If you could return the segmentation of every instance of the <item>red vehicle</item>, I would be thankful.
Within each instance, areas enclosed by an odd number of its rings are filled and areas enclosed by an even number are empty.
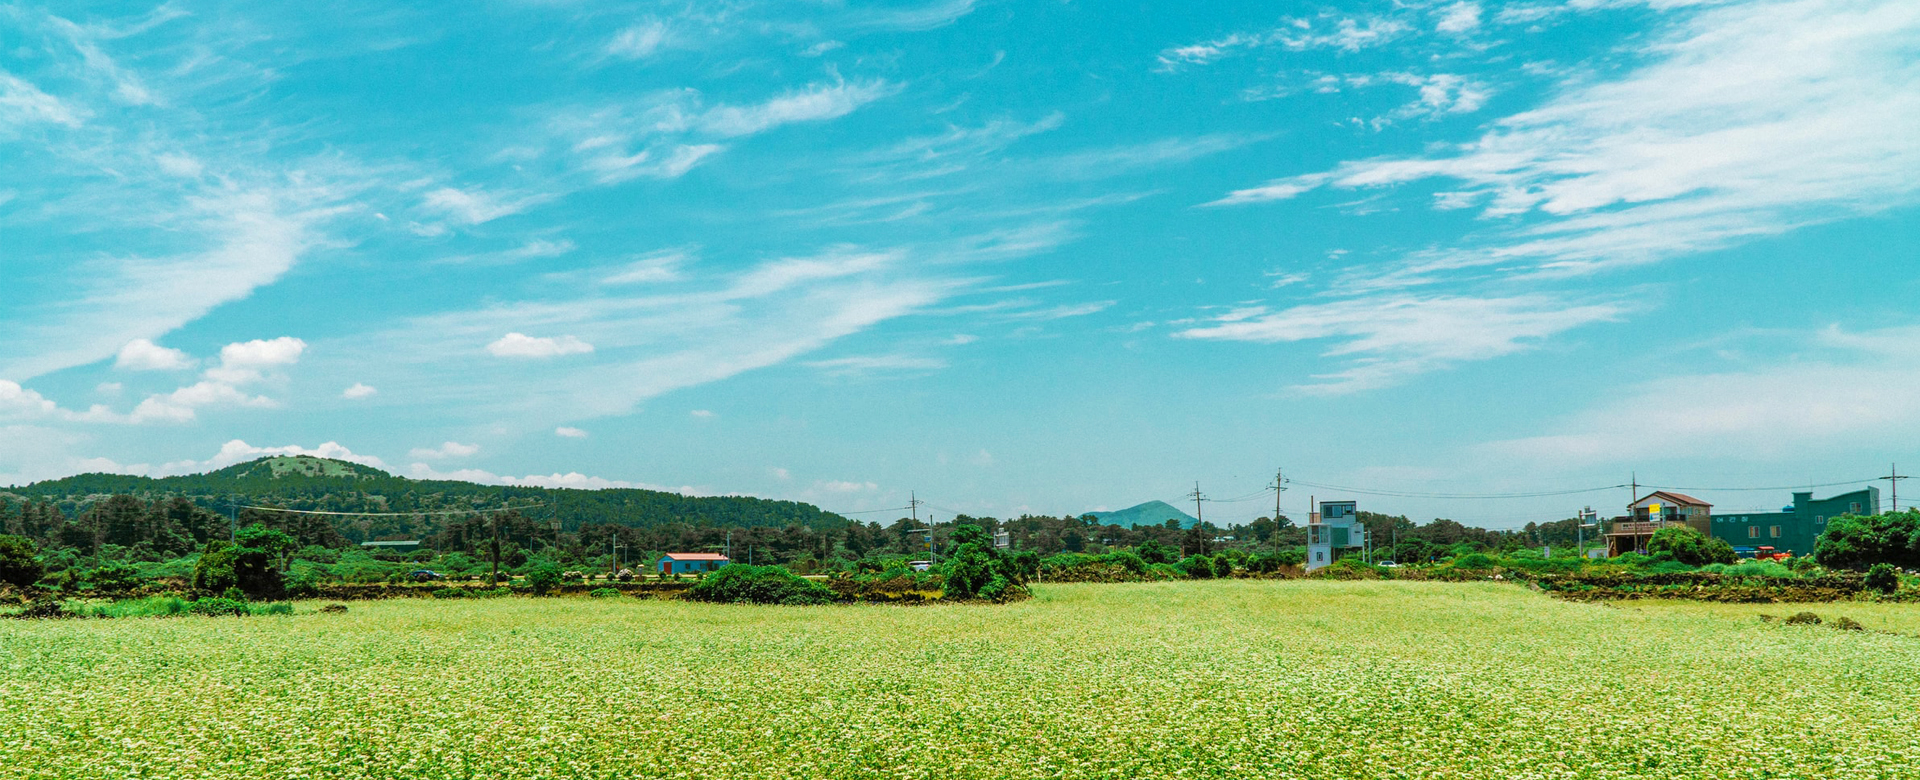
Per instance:
[[[1791,552],[1776,551],[1772,546],[1761,546],[1756,548],[1754,558],[1755,560],[1784,562],[1792,557]]]

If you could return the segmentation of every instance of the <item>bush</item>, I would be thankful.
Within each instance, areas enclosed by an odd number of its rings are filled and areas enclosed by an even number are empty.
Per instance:
[[[1214,557],[1213,562],[1214,566],[1213,573],[1216,578],[1230,578],[1233,576],[1234,566],[1233,560],[1225,552]]]
[[[1009,554],[993,546],[992,539],[981,527],[970,524],[959,524],[954,527],[951,538],[953,553],[941,568],[944,579],[944,598],[958,600],[981,599],[1000,601],[1025,595],[1026,575]]]
[[[1787,618],[1784,622],[1789,625],[1820,625],[1823,621],[1818,615],[1809,611],[1804,611],[1795,614]]]
[[[30,602],[25,609],[10,616],[19,619],[60,619],[78,617],[82,616],[69,610],[57,600],[50,598],[42,598]]]
[[[1209,556],[1196,554],[1180,560],[1175,566],[1190,579],[1209,579],[1214,577],[1215,569],[1213,559]]]
[[[1179,557],[1179,549],[1165,544],[1154,538],[1150,538],[1133,549],[1136,555],[1149,564],[1173,564]]]
[[[163,617],[187,614],[190,608],[190,603],[176,596],[155,596],[142,599],[125,600],[83,608],[80,613],[90,617],[101,618],[142,617]]]
[[[533,567],[525,574],[529,587],[535,595],[545,595],[559,585],[562,581],[562,572],[558,567],[549,563],[545,563]]]
[[[687,591],[687,597],[695,600],[720,603],[741,603],[795,605],[814,605],[831,603],[833,594],[825,586],[798,576],[780,566],[759,566],[730,564],[720,568],[701,580]]]
[[[1662,528],[1653,534],[1647,545],[1648,552],[1657,558],[1664,552],[1680,563],[1695,567],[1713,564],[1734,564],[1739,558],[1730,545],[1724,540],[1708,536],[1690,527],[1679,526]]]
[[[189,608],[189,612],[195,615],[218,616],[246,616],[252,614],[247,602],[220,597],[208,597],[192,602]]]
[[[469,594],[467,589],[458,587],[444,587],[432,590],[431,597],[438,599],[454,599],[467,598]]]
[[[319,608],[319,612],[325,614],[336,614],[348,612],[348,607],[344,604],[332,603]]]
[[[251,608],[251,614],[258,615],[265,615],[284,616],[294,614],[294,609],[292,604],[287,602],[277,602]]]
[[[44,567],[37,558],[38,552],[37,545],[31,540],[24,537],[12,535],[0,535],[0,582],[19,588],[26,588],[38,581],[45,575]]]
[[[1864,631],[1865,627],[1856,621],[1848,617],[1842,616],[1834,619],[1829,627],[1839,630],[1852,631]]]
[[[1474,552],[1454,558],[1451,564],[1452,568],[1475,571],[1482,571],[1494,569],[1496,563],[1495,559],[1484,553]]]
[[[1908,511],[1864,517],[1849,515],[1833,518],[1815,544],[1814,557],[1820,564],[1828,567],[1864,570],[1877,563],[1885,563],[1904,568],[1920,567],[1920,511]]]
[[[621,591],[613,588],[605,587],[592,590],[588,595],[595,598],[601,598],[618,597],[622,595]]]
[[[142,582],[138,569],[128,564],[115,562],[102,565],[83,575],[83,579],[97,590],[109,593],[123,593],[137,588]]]
[[[497,598],[511,595],[512,591],[510,588],[502,587],[497,588],[473,589],[470,594],[472,598]]]
[[[1864,580],[1865,587],[1883,594],[1891,594],[1898,590],[1900,583],[1897,571],[1890,563],[1874,563],[1869,570]]]

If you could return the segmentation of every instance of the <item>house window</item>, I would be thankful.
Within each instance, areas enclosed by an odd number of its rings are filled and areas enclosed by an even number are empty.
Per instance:
[[[1777,538],[1781,536],[1781,526],[1777,525],[1770,526],[1769,533],[1770,537]]]
[[[1759,530],[1757,526],[1749,526],[1749,538],[1759,538]]]
[[[1849,512],[1853,514],[1858,514],[1861,510],[1861,504],[1858,502],[1851,502]]]

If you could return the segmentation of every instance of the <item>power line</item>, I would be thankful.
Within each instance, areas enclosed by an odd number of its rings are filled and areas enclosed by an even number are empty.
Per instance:
[[[444,515],[467,514],[512,511],[547,506],[547,503],[485,509],[443,510],[408,512],[341,512],[291,509],[287,508],[249,505],[236,505],[236,508],[310,515],[339,516],[394,517],[411,517],[425,515]]]
[[[1291,479],[1286,479],[1287,483],[1365,495],[1411,498],[1487,500],[1500,499],[1533,498],[1572,495],[1612,490],[1629,486],[1625,483],[1603,486],[1568,490],[1480,494],[1403,491],[1359,488]]]
[[[1857,479],[1836,482],[1763,487],[1693,487],[1641,484],[1640,487],[1661,490],[1687,490],[1705,492],[1764,491],[1790,491],[1805,488],[1833,487],[1851,485],[1874,481],[1873,479]]]

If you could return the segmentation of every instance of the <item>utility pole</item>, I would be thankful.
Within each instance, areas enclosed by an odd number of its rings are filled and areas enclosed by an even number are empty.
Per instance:
[[[500,546],[499,541],[498,513],[489,513],[491,530],[490,550],[492,562],[491,584],[497,585],[499,581],[498,575]]]
[[[1282,498],[1286,487],[1282,469],[1277,468],[1275,482],[1273,487],[1276,492],[1275,499],[1275,509],[1273,517],[1275,532],[1272,537],[1274,548],[1278,552],[1279,546],[1279,538],[1278,534],[1279,524],[1282,514]]]
[[[1206,498],[1200,489],[1199,482],[1196,480],[1194,491],[1187,496],[1193,499],[1196,507],[1196,525],[1204,525],[1202,509],[1202,503]]]
[[[1888,476],[1879,478],[1890,482],[1891,502],[1891,506],[1890,513],[1898,513],[1898,498],[1897,489],[1898,481],[1909,478],[1905,475],[1899,475],[1897,469],[1897,465],[1890,465],[1890,473]]]
[[[924,503],[919,501],[915,492],[910,492],[910,498],[909,507],[914,524],[918,527],[917,507]]]

